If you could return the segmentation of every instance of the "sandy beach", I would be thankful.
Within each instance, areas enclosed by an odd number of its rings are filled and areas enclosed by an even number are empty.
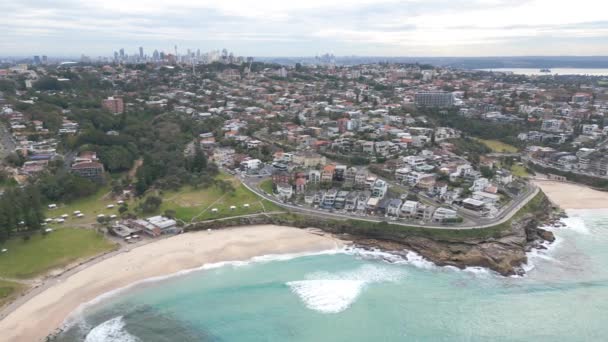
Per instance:
[[[534,183],[540,187],[543,191],[552,201],[563,209],[608,209],[608,192],[598,191],[582,185],[554,181],[542,180],[535,180]]]
[[[287,227],[267,225],[261,225],[218,230],[183,234],[144,245],[91,264],[76,272],[57,279],[55,283],[30,298],[11,312],[0,323],[0,341],[40,341],[60,326],[68,316],[82,304],[90,301],[103,294],[129,285],[148,278],[172,274],[180,271],[199,267],[205,264],[225,261],[246,260],[259,255],[311,252],[333,249],[341,246],[341,242],[331,237],[317,235],[305,230]]]

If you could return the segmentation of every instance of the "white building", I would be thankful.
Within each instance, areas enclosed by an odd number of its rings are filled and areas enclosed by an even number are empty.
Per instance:
[[[412,217],[416,214],[419,202],[415,201],[410,201],[408,200],[403,203],[401,207],[401,216],[408,217]]]
[[[290,199],[293,195],[293,188],[290,184],[286,183],[280,183],[276,185],[276,186],[278,197],[284,201]]]
[[[440,207],[436,209],[433,215],[433,220],[437,222],[444,222],[447,220],[454,219],[458,218],[457,212],[454,210]]]
[[[259,169],[262,164],[262,161],[258,159],[249,159],[241,162],[241,168],[245,170],[246,171]]]

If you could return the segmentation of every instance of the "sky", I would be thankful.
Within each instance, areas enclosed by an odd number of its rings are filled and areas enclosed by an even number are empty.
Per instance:
[[[129,54],[135,54],[140,45],[148,55],[155,49],[171,52],[176,44],[180,52],[199,49],[203,52],[224,48],[244,56],[312,56],[325,53],[366,56],[491,56],[608,55],[608,1],[602,0],[350,0],[170,0],[15,0],[0,1],[0,56],[46,55],[51,56],[110,56],[122,47]]]

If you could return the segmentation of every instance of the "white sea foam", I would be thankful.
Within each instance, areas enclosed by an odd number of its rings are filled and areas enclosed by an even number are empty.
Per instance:
[[[390,269],[385,267],[374,265],[365,265],[357,269],[350,271],[333,273],[325,272],[315,272],[306,276],[306,280],[292,281],[286,283],[291,289],[303,302],[307,308],[323,313],[338,313],[343,311],[352,305],[367,286],[374,283],[389,282],[395,282],[404,277],[406,272],[396,269]]]
[[[459,272],[466,272],[475,275],[483,276],[494,275],[498,274],[489,269],[481,267],[467,267],[463,269],[449,265],[445,266],[438,266],[418,253],[411,251],[406,251],[404,256],[373,249],[369,250],[360,248],[350,248],[345,250],[346,254],[357,256],[370,259],[377,259],[386,261],[394,264],[407,265],[413,266],[420,269],[429,270],[445,270]]]
[[[560,263],[560,261],[552,256],[556,249],[560,246],[564,239],[559,235],[560,230],[567,229],[562,227],[544,226],[542,229],[548,230],[553,232],[555,239],[553,242],[545,241],[540,244],[545,248],[535,248],[526,254],[528,261],[522,267],[526,274],[535,269],[538,262],[540,260],[549,262]],[[567,224],[563,219],[561,221]],[[514,277],[522,277],[520,276],[511,276]]]
[[[438,267],[432,262],[424,258],[424,257],[417,253],[412,251],[408,251],[406,255],[407,261],[406,259],[406,263],[422,269],[434,269]]]
[[[349,280],[334,280],[326,279],[324,280],[307,280],[288,282],[287,284],[295,294],[297,294],[308,308],[317,311],[324,313],[337,313],[345,310],[355,301],[362,291],[365,285],[365,281]]]
[[[102,323],[91,330],[87,335],[84,342],[136,342],[140,341],[138,338],[128,333],[125,329],[125,323],[122,316],[118,316]]]
[[[199,267],[190,269],[182,270],[171,274],[160,276],[147,278],[130,284],[126,286],[112,290],[102,294],[87,302],[83,303],[71,313],[63,322],[62,329],[65,330],[77,325],[84,331],[90,328],[84,318],[83,312],[88,308],[96,305],[104,301],[114,297],[139,285],[156,282],[189,274],[198,271],[215,269],[228,266],[237,267],[242,267],[254,263],[262,263],[276,261],[286,261],[301,257],[323,255],[331,255],[341,253],[345,250],[341,248],[315,252],[308,252],[285,254],[272,254],[253,257],[247,260],[242,261],[236,260],[205,264]]]
[[[438,267],[433,263],[417,253],[412,251],[405,251],[406,255],[400,255],[387,252],[376,249],[366,249],[354,247],[349,247],[344,249],[343,253],[367,259],[383,260],[395,264],[411,265],[419,268],[428,269],[432,269]]]
[[[582,234],[589,235],[590,233],[589,229],[586,226],[584,221],[582,217],[578,216],[570,216],[566,218],[562,218],[560,221],[566,225],[565,229],[576,232]]]
[[[493,271],[487,268],[471,266],[472,267],[465,267],[462,271],[470,273],[479,276],[488,276],[497,274]]]

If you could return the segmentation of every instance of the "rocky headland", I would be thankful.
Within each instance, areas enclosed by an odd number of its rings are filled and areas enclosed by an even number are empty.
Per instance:
[[[201,223],[188,227],[188,231],[213,228],[221,228],[233,225],[240,225],[268,223],[292,226],[303,228],[314,227],[335,235],[342,240],[352,241],[356,246],[371,249],[379,249],[406,257],[408,251],[413,251],[440,266],[452,266],[460,268],[473,267],[485,267],[505,276],[524,274],[523,266],[527,263],[526,253],[535,248],[542,249],[555,240],[553,233],[539,227],[548,224],[557,223],[562,213],[541,193],[508,221],[493,228],[469,229],[442,229],[403,227],[383,222],[377,224],[353,220],[334,220],[293,214],[274,216],[247,218],[208,223]]]

